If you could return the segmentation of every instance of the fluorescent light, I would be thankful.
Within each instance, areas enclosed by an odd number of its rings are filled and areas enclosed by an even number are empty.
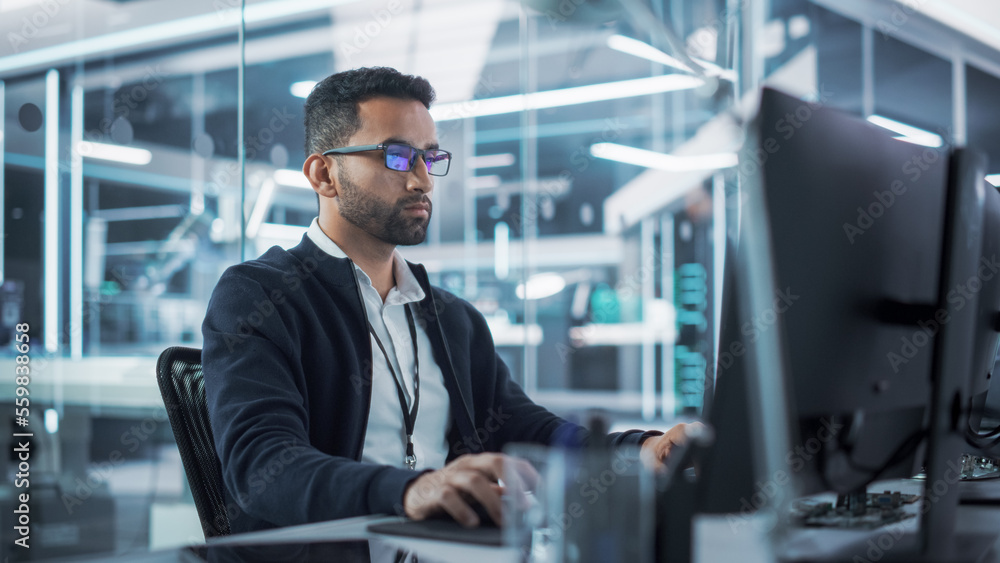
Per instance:
[[[538,346],[543,340],[543,331],[541,326],[537,324],[512,324],[506,316],[498,313],[485,318],[495,346]]]
[[[246,237],[252,239],[257,237],[260,228],[269,210],[273,196],[275,187],[275,182],[271,179],[265,179],[262,185],[255,202],[246,226]]]
[[[60,211],[59,150],[58,142],[59,134],[59,72],[53,68],[46,73],[45,82],[45,94],[44,179],[44,268],[43,272],[44,288],[43,314],[44,318],[44,347],[48,353],[58,353],[60,340],[60,307],[61,303],[60,286],[60,252],[59,239],[60,235],[59,220]]]
[[[788,21],[788,32],[790,39],[795,40],[799,39],[808,35],[811,30],[811,24],[809,18],[804,15],[800,14],[791,17]]]
[[[502,178],[498,175],[489,175],[485,176],[476,176],[471,179],[472,187],[476,189],[490,189],[499,187],[502,183]]]
[[[181,39],[225,30],[230,31],[240,24],[238,3],[230,10],[215,10],[202,14],[78,40],[0,58],[0,74],[33,67],[54,65],[67,60],[83,60],[102,53],[137,51],[139,47],[167,41],[174,45]],[[272,20],[357,2],[359,0],[301,0],[294,2],[283,0],[272,1],[249,5],[242,11],[243,19],[247,25],[263,23]]]
[[[56,409],[45,409],[44,414],[44,425],[47,432],[53,434],[57,432],[59,427],[59,418]]]
[[[541,273],[532,276],[524,283],[518,285],[515,291],[518,298],[528,300],[533,300],[540,299],[557,294],[565,288],[566,282],[564,278],[558,274],[554,273]]]
[[[919,128],[894,120],[875,114],[868,116],[867,120],[873,124],[901,135],[894,138],[907,142],[934,148],[943,146],[944,142],[941,136]]]
[[[995,187],[1000,187],[1000,174],[990,174],[984,178]]]
[[[608,36],[607,43],[608,47],[621,52],[642,58],[680,70],[693,73],[693,69],[681,61],[646,43],[638,40],[621,35],[616,35]]]
[[[501,221],[496,224],[494,231],[494,245],[495,251],[494,268],[494,272],[497,279],[503,280],[507,278],[509,274],[509,227],[506,222]]]
[[[274,182],[283,186],[294,187],[312,190],[312,186],[301,170],[283,169],[279,169],[274,172],[273,177]]]
[[[127,164],[140,165],[147,165],[151,160],[152,154],[149,150],[123,146],[85,141],[81,141],[76,144],[78,154],[83,157],[104,160],[119,162]]]
[[[298,81],[290,85],[290,91],[292,95],[303,99],[307,98],[317,83],[316,81]]]
[[[682,171],[709,170],[731,167],[738,165],[738,156],[733,153],[722,153],[701,155],[675,156],[613,143],[595,143],[590,150],[591,154],[596,157],[655,169],[678,172]]]
[[[475,156],[466,158],[466,164],[469,169],[500,167],[512,165],[515,161],[515,156],[511,153],[502,153],[498,154]]]
[[[272,223],[262,223],[259,227],[257,234],[258,238],[283,241],[299,241],[306,232],[309,227]]]
[[[644,42],[621,35],[613,35],[608,38],[607,43],[610,48],[686,72],[695,72],[691,67],[683,62]],[[725,69],[712,62],[694,57],[690,58],[703,67],[706,75],[719,77],[731,81],[736,79],[736,72],[731,69]]]
[[[626,98],[695,88],[705,83],[702,79],[692,76],[671,74],[628,80],[538,92],[444,104],[430,108],[430,112],[435,121],[441,121],[518,112],[523,111],[567,106],[606,100]]]
[[[713,76],[730,81],[735,81],[737,76],[735,70],[731,69],[726,69],[710,61],[698,58],[692,57],[693,60],[705,68],[706,74],[709,76]]]

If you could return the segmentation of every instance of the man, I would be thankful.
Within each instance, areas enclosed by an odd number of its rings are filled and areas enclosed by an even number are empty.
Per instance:
[[[476,503],[499,523],[503,456],[498,453],[507,442],[580,443],[590,440],[584,431],[534,404],[512,380],[497,354],[485,319],[469,303],[429,284],[424,267],[404,261],[394,247],[423,242],[431,214],[435,176],[447,173],[451,154],[439,149],[434,123],[428,111],[435,94],[426,80],[385,68],[367,68],[334,74],[317,85],[306,102],[306,159],[302,170],[319,197],[319,214],[300,243],[288,251],[273,247],[259,258],[227,269],[214,291],[203,327],[205,385],[217,452],[221,460],[232,529],[236,532],[377,513],[399,513],[418,520],[445,513],[467,526],[477,526]],[[606,436],[609,445],[642,444],[643,454],[662,462],[672,446],[683,438],[683,427],[666,433],[631,431]]]

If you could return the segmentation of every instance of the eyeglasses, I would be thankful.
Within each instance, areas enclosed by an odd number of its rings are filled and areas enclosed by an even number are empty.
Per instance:
[[[428,175],[443,176],[447,174],[450,167],[451,153],[447,151],[438,149],[419,149],[405,144],[395,143],[383,143],[375,145],[366,145],[338,148],[325,151],[322,155],[339,154],[346,154],[376,150],[384,150],[384,161],[387,168],[398,171],[409,172],[415,164],[418,156],[422,157],[427,168]]]

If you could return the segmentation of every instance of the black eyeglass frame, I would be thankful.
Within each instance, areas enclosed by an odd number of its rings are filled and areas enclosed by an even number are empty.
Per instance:
[[[368,151],[379,150],[383,150],[383,162],[387,169],[395,171],[401,171],[389,166],[388,161],[388,153],[386,149],[391,146],[397,146],[406,147],[414,151],[415,157],[410,161],[410,165],[406,172],[412,171],[417,161],[417,156],[427,164],[426,153],[432,151],[447,154],[447,166],[443,174],[433,174],[428,167],[428,174],[435,176],[445,176],[450,170],[450,166],[452,158],[452,152],[436,148],[428,149],[420,149],[404,143],[392,142],[394,143],[381,143],[373,145],[365,145],[345,147],[327,150],[322,153],[325,156],[333,154],[349,154]]]

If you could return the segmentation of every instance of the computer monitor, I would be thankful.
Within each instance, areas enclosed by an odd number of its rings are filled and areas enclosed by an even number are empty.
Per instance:
[[[915,474],[914,451],[896,453],[921,432],[931,392],[933,357],[933,319],[918,327],[913,321],[934,309],[941,281],[942,246],[948,158],[946,151],[897,141],[875,126],[767,89],[759,115],[761,146],[766,149],[772,138],[784,143],[761,167],[773,256],[775,292],[791,293],[796,298],[781,315],[791,401],[800,424],[791,464],[801,468],[802,492],[834,491],[845,494],[879,477],[905,477]],[[792,119],[809,114],[798,129],[787,131]],[[758,313],[762,322],[770,318],[767,310]]]
[[[985,203],[983,160],[969,151],[927,147],[900,141],[866,121],[764,88],[759,112],[750,126],[739,169],[744,193],[740,235],[726,259],[723,312],[714,400],[707,410],[709,422],[717,429],[718,441],[700,457],[702,474],[695,497],[695,511],[745,514],[762,506],[787,506],[788,497],[827,491],[857,494],[875,479],[911,476],[926,465],[929,485],[944,479],[948,460],[959,457],[962,435],[953,420],[966,415],[978,292],[960,296],[964,310],[949,302],[950,292],[975,274],[982,249],[982,220]],[[928,508],[907,552],[949,558],[956,548],[951,534],[958,495],[951,489]]]
[[[988,433],[982,422],[984,414],[997,419],[997,413],[991,411],[987,399],[1000,341],[1000,191],[984,181],[985,201],[983,223],[983,244],[976,278],[967,290],[978,290],[979,307],[974,337],[973,368],[970,385],[970,413],[969,428],[977,437],[980,432]],[[995,437],[987,435],[984,440],[974,440],[974,445],[979,446],[991,443]],[[1000,387],[991,392],[1000,397]]]
[[[913,450],[903,457],[895,453],[923,430],[931,393],[935,328],[933,317],[941,285],[948,151],[902,142],[863,120],[765,88],[762,93],[760,110],[748,134],[748,147],[740,168],[744,185],[759,182],[760,192],[747,192],[748,199],[758,197],[769,222],[764,232],[742,230],[742,244],[749,237],[769,247],[772,300],[767,308],[738,311],[739,286],[729,281],[717,370],[717,385],[725,387],[727,376],[747,367],[735,357],[765,337],[780,339],[788,378],[782,382],[798,423],[791,430],[793,442],[787,461],[802,485],[801,494],[823,491],[850,492],[876,477],[911,476],[919,470]],[[736,252],[726,265],[736,276]]]

